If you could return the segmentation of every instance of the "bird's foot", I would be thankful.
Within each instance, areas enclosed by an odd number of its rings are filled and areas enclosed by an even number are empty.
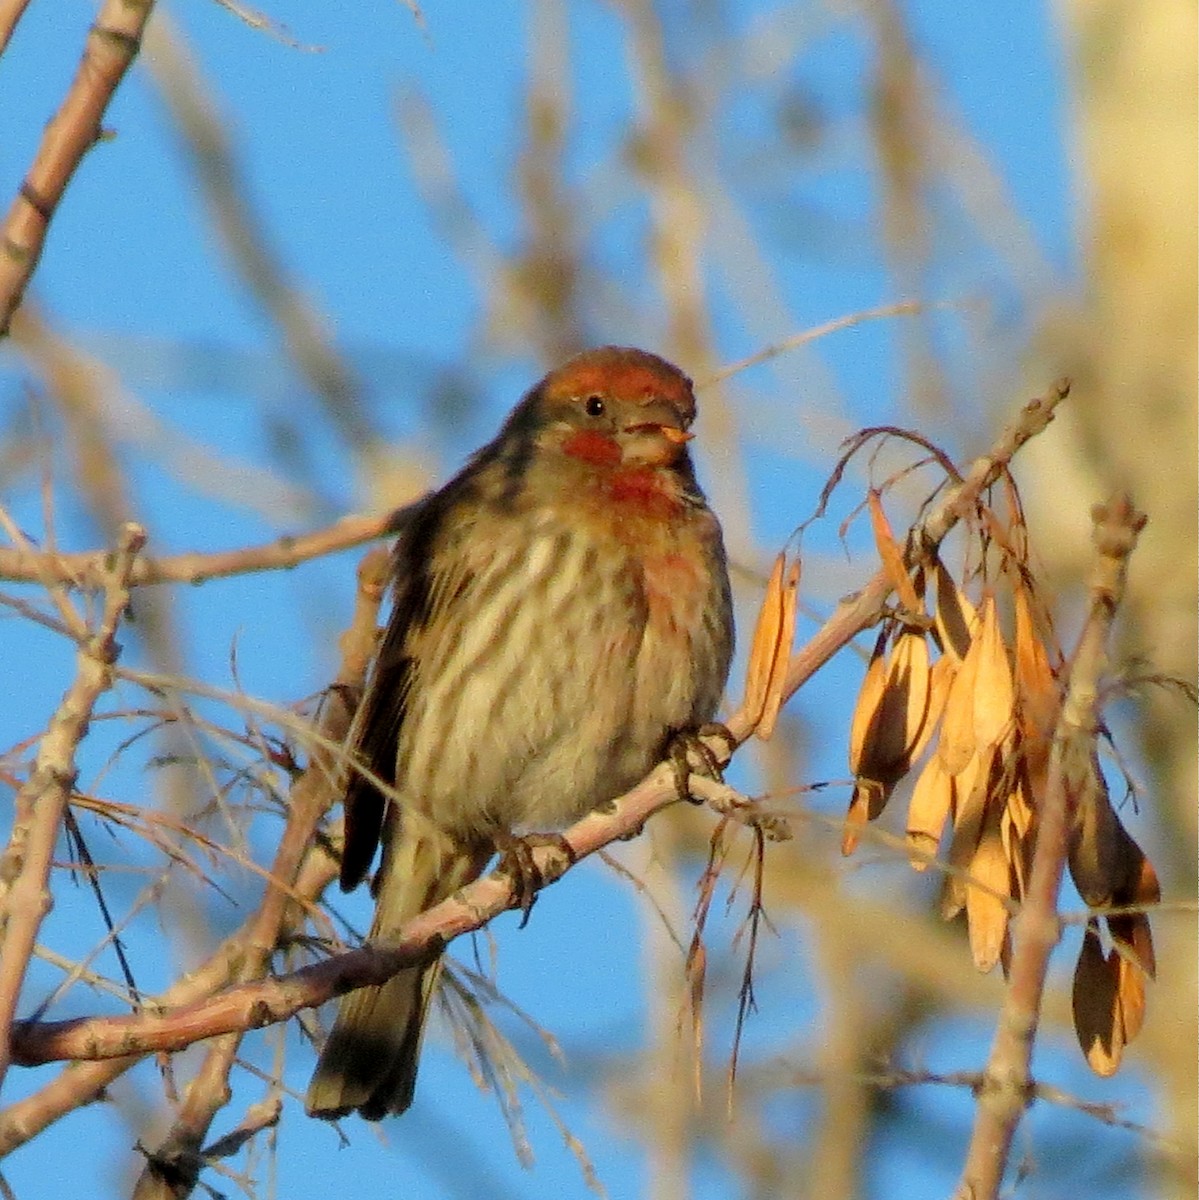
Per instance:
[[[673,772],[676,789],[679,799],[694,803],[704,802],[691,794],[688,779],[693,772],[723,783],[723,763],[703,739],[716,738],[723,741],[726,746],[724,762],[728,761],[738,744],[737,740],[725,725],[714,722],[704,724],[695,730],[681,731],[673,735],[667,746],[667,757]]]
[[[540,889],[547,883],[558,877],[559,871],[547,878],[537,863],[533,851],[539,847],[550,846],[561,853],[571,866],[576,861],[573,849],[564,836],[558,833],[532,833],[520,836],[508,833],[497,834],[493,842],[500,859],[496,869],[509,877],[513,883],[516,900],[522,913],[521,928],[526,925]]]

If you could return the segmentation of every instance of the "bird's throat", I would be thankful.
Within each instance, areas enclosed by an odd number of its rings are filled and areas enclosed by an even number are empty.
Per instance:
[[[634,466],[612,472],[605,481],[605,493],[618,511],[631,516],[647,516],[659,519],[669,519],[677,515],[683,506],[676,479],[671,472],[656,467]]]

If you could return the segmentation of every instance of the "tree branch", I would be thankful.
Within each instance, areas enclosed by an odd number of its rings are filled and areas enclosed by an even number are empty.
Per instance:
[[[390,513],[346,517],[325,528],[301,535],[281,537],[271,542],[235,550],[210,553],[187,553],[160,558],[140,557],[129,582],[132,587],[169,583],[199,584],[209,580],[265,570],[289,569],[305,561],[361,545],[394,531],[410,509],[406,507]],[[19,546],[0,548],[0,578],[14,582],[43,582],[50,580],[85,588],[101,586],[107,551],[72,553],[39,552]]]
[[[10,208],[0,232],[0,338],[7,334],[10,322],[40,258],[49,224],[82,157],[101,138],[101,120],[114,93],[138,52],[143,31],[153,9],[153,0],[105,0],[95,24],[90,28],[79,67],[62,104],[47,125],[33,163]]]
[[[106,581],[102,615],[95,635],[82,642],[77,653],[76,675],[40,742],[33,771],[15,796],[15,823],[0,868],[0,1084],[9,1066],[12,1019],[40,925],[53,903],[48,886],[51,861],[76,775],[76,753],[90,723],[96,703],[112,682],[111,666],[119,652],[115,633],[129,602],[128,578],[146,535],[140,525],[126,524]]]
[[[978,1098],[978,1108],[965,1166],[955,1194],[956,1200],[993,1200],[997,1197],[1014,1135],[1021,1116],[1034,1097],[1031,1059],[1050,956],[1059,939],[1061,924],[1057,910],[1058,893],[1068,850],[1071,820],[1081,785],[1090,777],[1099,723],[1099,685],[1107,662],[1106,647],[1116,610],[1123,594],[1128,562],[1146,518],[1133,508],[1127,495],[1117,495],[1106,505],[1095,506],[1093,514],[1096,556],[1091,578],[1089,612],[1070,667],[1067,689],[1053,740],[1044,799],[1040,809],[1028,891],[1013,927],[1015,946],[1005,998]]]

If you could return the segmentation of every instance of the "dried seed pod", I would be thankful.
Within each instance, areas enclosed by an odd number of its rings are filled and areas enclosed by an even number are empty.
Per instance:
[[[1021,761],[1018,767],[1015,780],[1004,801],[1002,822],[1000,827],[1004,850],[1011,870],[1011,895],[1020,900],[1025,896],[1030,873],[1033,842],[1034,813],[1030,796],[1030,782],[1025,763]]]
[[[774,654],[767,677],[761,713],[755,731],[758,738],[764,741],[769,740],[774,731],[783,700],[791,648],[794,639],[798,602],[798,590],[801,572],[800,562],[795,560],[788,571],[785,581],[781,581],[781,615],[779,619]]]
[[[943,651],[960,663],[965,658],[978,626],[978,616],[973,606],[957,585],[941,561],[936,559],[933,569],[935,598],[934,609],[934,623]]]
[[[1075,814],[1069,850],[1069,865],[1071,876],[1082,898],[1091,907],[1111,905],[1123,876],[1119,861],[1122,827],[1112,806],[1097,755],[1093,752],[1087,761],[1063,779]]]
[[[924,722],[910,748],[909,758],[913,765],[925,751],[942,717],[955,671],[953,661],[943,654],[932,665],[929,671],[929,680],[927,710]]]
[[[850,764],[857,782],[847,815],[847,826],[842,843],[843,853],[850,854],[857,844],[860,826],[880,814],[898,781],[909,771],[916,756],[926,743],[936,718],[933,712],[933,675],[924,633],[905,627],[897,635],[888,657],[885,653],[885,630],[877,640],[852,719],[850,742]]]
[[[896,541],[882,506],[880,494],[876,489],[871,489],[868,496],[872,527],[878,553],[892,587],[895,591],[902,606],[910,612],[919,612],[923,607],[904,561],[903,551]]]
[[[1074,974],[1072,993],[1072,1004],[1075,1029],[1081,1048],[1092,1070],[1103,1078],[1114,1074],[1120,1063],[1126,1039],[1125,1034],[1126,1025],[1121,994],[1121,960],[1117,954],[1104,955],[1096,928],[1088,926]]]
[[[752,638],[747,667],[743,707],[750,724],[756,728],[760,722],[765,708],[767,691],[773,666],[778,653],[784,608],[783,583],[784,556],[781,552],[776,558],[765,591]]]
[[[1015,672],[1021,729],[1029,746],[1043,746],[1046,754],[1055,728],[1060,702],[1059,691],[1043,641],[1037,634],[1031,598],[1022,578],[1014,588],[1015,640]]]
[[[911,848],[929,855],[936,855],[952,805],[953,781],[937,755],[933,754],[929,757],[914,786],[909,804],[906,833],[906,841]],[[913,856],[910,860],[913,870],[922,871],[929,865],[925,859]]]
[[[1161,898],[1160,885],[1154,868],[1137,843],[1120,823],[1118,832],[1117,869],[1120,875],[1120,882],[1113,895],[1113,901],[1117,906],[1152,905],[1159,903]],[[1127,950],[1150,978],[1156,975],[1156,962],[1148,917],[1143,912],[1108,916],[1107,921],[1113,940]]]
[[[924,735],[930,711],[931,673],[927,643],[923,634],[905,627],[895,639],[890,654],[883,690],[868,732],[865,760],[860,772],[881,780],[900,777],[911,768],[914,750]]]
[[[965,902],[971,951],[976,967],[983,972],[989,972],[999,960],[1008,928],[1008,911],[1005,900],[1010,897],[1010,872],[1000,833],[1001,807],[992,797],[985,805],[984,818],[978,842],[969,864],[970,879],[966,888]]]
[[[975,638],[957,669],[950,684],[941,723],[941,729],[937,752],[950,775],[958,775],[964,770],[980,748],[975,736],[974,697],[981,658],[981,642]]]
[[[974,755],[963,771],[952,777],[952,796],[951,809],[954,825],[948,853],[949,865],[959,872],[967,872],[980,838],[992,765],[991,759]],[[951,873],[946,876],[942,899],[942,914],[945,920],[952,920],[966,904],[966,882],[961,874]]]
[[[841,853],[845,856],[851,855],[858,845],[861,830],[867,822],[876,819],[882,810],[889,794],[878,781],[859,779],[855,786],[853,795],[847,811],[846,821],[841,844]]]
[[[849,752],[849,770],[856,776],[860,774],[868,752],[869,734],[884,692],[886,672],[885,647],[888,633],[883,629],[878,636],[859,693],[851,721]]]
[[[980,630],[977,639],[978,661],[974,682],[972,705],[975,745],[979,747],[998,746],[1014,727],[1015,694],[1011,667],[1000,627],[994,595],[988,590],[983,602]]]

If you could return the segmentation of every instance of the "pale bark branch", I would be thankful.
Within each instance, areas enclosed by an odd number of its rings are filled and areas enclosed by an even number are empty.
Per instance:
[[[1023,1113],[1035,1096],[1031,1062],[1050,956],[1060,937],[1061,923],[1056,904],[1068,851],[1071,819],[1081,780],[1090,778],[1099,722],[1100,681],[1107,664],[1107,646],[1114,617],[1123,594],[1128,561],[1146,520],[1123,494],[1113,500],[1093,510],[1095,557],[1091,580],[1089,612],[1070,666],[1066,693],[1054,736],[1043,803],[1040,808],[1028,891],[1013,926],[1014,948],[1005,998],[978,1098],[978,1107],[966,1162],[955,1194],[956,1200],[994,1200],[999,1192],[1013,1137]]]
[[[79,645],[75,676],[40,742],[33,770],[15,797],[13,830],[0,864],[0,1084],[10,1063],[12,1020],[40,926],[53,903],[49,887],[51,862],[77,772],[75,756],[88,728],[97,702],[113,679],[111,668],[119,652],[115,633],[129,602],[128,578],[146,535],[140,525],[126,524],[106,581],[102,613],[96,632]]]
[[[90,28],[79,67],[62,104],[47,125],[33,163],[11,205],[0,232],[0,337],[4,336],[43,251],[49,225],[71,179],[84,156],[101,139],[101,122],[110,100],[138,52],[145,27],[153,8],[153,0],[105,0],[94,25]]]
[[[305,534],[282,537],[261,545],[213,553],[185,553],[157,558],[150,556],[140,557],[129,582],[132,587],[171,583],[199,584],[211,580],[267,570],[288,569],[315,558],[356,547],[393,531],[408,509],[404,508],[392,513],[348,516],[322,529]],[[45,582],[49,580],[84,588],[100,586],[108,551],[71,553],[39,552],[28,547],[0,547],[0,578],[13,582]]]

